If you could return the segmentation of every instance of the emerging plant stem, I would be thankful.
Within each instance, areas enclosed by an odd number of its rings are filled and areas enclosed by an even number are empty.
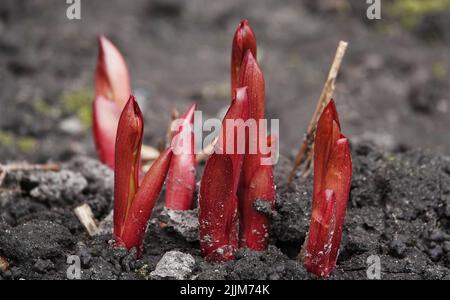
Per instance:
[[[318,100],[316,108],[307,130],[306,134],[297,154],[292,171],[291,172],[288,180],[290,184],[295,177],[295,173],[299,166],[304,164],[304,168],[301,175],[304,177],[309,174],[314,151],[313,146],[317,124],[317,123],[324,108],[329,102],[333,96],[335,88],[335,82],[348,45],[348,42],[340,41],[332,64],[328,76]]]

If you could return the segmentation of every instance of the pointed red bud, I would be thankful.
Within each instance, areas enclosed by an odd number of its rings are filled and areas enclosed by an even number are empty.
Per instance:
[[[264,109],[265,87],[265,83],[263,73],[260,68],[257,62],[255,57],[251,51],[247,50],[244,56],[240,71],[239,80],[239,87],[248,86],[248,91],[249,103],[250,107],[249,118],[252,118],[256,120],[264,119]]]
[[[248,49],[252,53],[255,58],[257,57],[256,38],[254,33],[247,20],[242,20],[239,24],[235,32],[232,45],[231,64],[231,88],[232,94],[238,86],[240,70],[245,55]]]
[[[195,144],[193,127],[194,121],[194,115],[196,108],[196,104],[193,104],[182,117],[173,135],[172,144],[174,154],[172,158],[168,174],[167,183],[165,203],[165,207],[174,210],[188,210],[192,208],[193,204],[193,199],[195,188],[195,168],[196,164],[195,151]]]
[[[247,88],[241,88],[236,91],[235,96],[229,109],[223,120],[221,133],[218,140],[216,152],[211,155],[207,161],[201,183],[199,203],[200,209],[199,218],[200,230],[200,243],[202,255],[206,259],[210,261],[226,261],[234,258],[234,253],[238,246],[238,214],[237,210],[238,206],[238,200],[236,195],[239,182],[243,155],[235,151],[231,154],[226,151],[228,143],[234,143],[235,149],[239,143],[245,143],[245,136],[236,134],[238,131],[242,131],[244,125],[243,121],[247,120],[249,107],[247,93]],[[243,122],[237,122],[235,127],[231,128],[226,126],[227,120],[231,121],[240,120]]]
[[[348,140],[341,134],[337,111],[332,99],[323,112],[318,122],[314,148],[314,187],[311,223],[305,250],[304,264],[307,270],[321,277],[327,277],[335,267],[341,241],[344,220],[350,191],[352,172],[352,165],[350,148]]]
[[[116,103],[122,109],[125,105],[131,93],[131,88],[128,69],[124,59],[122,55],[116,47],[104,36],[100,36],[99,41],[99,48],[98,61],[96,70],[95,87],[96,96],[101,96]]]
[[[114,192],[114,234],[116,239],[122,237],[124,223],[133,200],[138,189],[139,179],[139,173],[140,159],[143,131],[143,120],[141,112],[138,105],[133,96],[131,96],[120,117],[116,142],[116,153],[121,154],[116,156],[114,172],[115,173]]]
[[[98,155],[101,161],[114,169],[114,157],[116,134],[117,127],[120,115],[131,93],[130,81],[127,66],[122,56],[115,46],[107,39],[102,36],[99,39],[99,50],[95,81],[95,97],[93,105],[93,130],[94,138]]]

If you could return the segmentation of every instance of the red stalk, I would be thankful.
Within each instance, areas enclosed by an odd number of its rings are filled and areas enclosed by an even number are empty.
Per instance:
[[[131,93],[130,81],[127,67],[124,58],[113,44],[103,36],[99,37],[99,50],[95,81],[95,97],[93,105],[93,131],[96,148],[101,161],[110,167],[114,169],[114,153],[117,127],[120,115]]]
[[[143,129],[143,120],[141,112],[138,105],[133,96],[130,97],[119,119],[115,151],[120,154],[115,156],[114,209],[114,235],[117,245],[125,246],[129,250],[134,247],[138,250],[139,255],[141,251],[141,247],[147,223],[159,194],[162,188],[167,172],[172,154],[172,150],[169,148],[162,152],[145,176],[140,186],[139,185],[140,156],[142,143]]]
[[[250,145],[257,145],[257,154],[246,154],[244,158],[242,179],[239,191],[240,215],[240,246],[259,251],[265,250],[268,244],[269,230],[269,221],[266,215],[259,212],[255,209],[255,203],[257,200],[269,202],[273,208],[275,199],[273,172],[271,165],[262,165],[261,161],[263,156],[259,147],[259,139],[267,140],[267,136],[264,132],[260,137],[251,135],[247,137],[248,144],[247,151],[251,149]],[[250,107],[249,119],[253,119],[258,124],[257,131],[259,135],[259,121],[264,119],[264,108],[265,86],[263,74],[256,61],[251,51],[247,50],[240,70],[239,81],[239,86],[248,86],[249,107]]]
[[[254,33],[247,20],[241,20],[236,30],[233,38],[231,60],[231,92],[234,92],[238,86],[240,70],[243,60],[247,50],[250,50],[255,58],[257,57],[256,38]]]
[[[238,143],[244,143],[244,140],[238,140],[239,137],[243,138],[243,136],[238,135],[238,131],[242,131],[244,123],[237,124],[232,131],[226,129],[227,120],[240,120],[245,121],[248,117],[249,106],[247,92],[247,88],[239,88],[236,92],[229,109],[222,123],[222,130],[216,148],[216,152],[211,155],[207,161],[201,183],[199,203],[200,209],[199,217],[200,231],[200,242],[202,255],[209,261],[226,261],[234,258],[234,253],[238,246],[238,214],[237,210],[238,206],[237,191],[240,177],[243,155],[237,151],[237,147]],[[234,153],[228,153],[227,143],[234,142]]]
[[[195,189],[195,167],[196,163],[195,152],[195,144],[193,128],[194,118],[194,113],[196,109],[196,104],[193,104],[181,118],[181,122],[176,129],[172,141],[172,145],[174,149],[174,154],[172,158],[168,173],[166,193],[165,203],[165,207],[174,210],[188,210],[192,208],[193,204],[193,196]]]
[[[350,190],[352,171],[352,165],[350,149],[347,138],[341,134],[338,116],[334,102],[332,99],[323,112],[318,122],[314,148],[314,187],[311,223],[305,250],[304,265],[307,270],[321,277],[328,277],[335,267],[338,255],[346,209]]]

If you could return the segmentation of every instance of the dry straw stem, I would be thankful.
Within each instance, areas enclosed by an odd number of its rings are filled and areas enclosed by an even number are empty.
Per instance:
[[[160,152],[157,148],[150,146],[146,145],[142,145],[141,150],[141,158],[144,170],[148,170],[151,165],[155,159],[156,160],[160,156]],[[175,126],[175,120],[178,119],[179,115],[178,111],[175,108],[172,112],[171,116],[170,121],[167,127],[166,140],[167,145],[171,143],[170,142],[172,138],[172,133]]]
[[[151,146],[147,145],[142,145],[141,148],[141,159],[143,167],[143,170],[147,171],[150,167],[154,160],[156,160],[159,156],[161,151],[156,147]],[[166,136],[167,144],[171,142],[170,141],[172,137],[172,129],[174,121],[178,118],[178,112],[175,108],[172,112],[169,124],[167,129]],[[158,147],[163,149],[165,148],[163,147]]]
[[[196,161],[199,162],[197,163],[206,161],[210,155],[214,152],[214,148],[216,144],[218,141],[218,137],[216,137],[212,142],[205,147],[204,148],[201,152],[196,155]]]
[[[160,154],[160,151],[157,149],[153,147],[145,145],[142,145],[141,150],[141,158],[144,164],[151,162],[157,159]]]
[[[141,157],[143,164],[143,170],[146,171],[150,168],[154,160],[159,156],[160,152],[158,149],[150,146],[142,145],[141,153]],[[204,148],[201,152],[196,155],[196,159],[197,163],[205,162],[209,156],[213,153],[215,145],[218,139],[217,136],[213,141]],[[171,117],[166,135],[167,144],[169,144],[173,136],[173,131],[176,125],[175,120],[179,118],[179,113],[175,108],[172,112]]]
[[[178,125],[177,122],[175,122],[179,117],[180,116],[178,111],[177,109],[173,109],[171,115],[170,121],[167,128],[166,139],[166,144],[168,145],[171,143],[173,136],[175,130],[177,125]]]
[[[2,257],[1,255],[0,258],[0,271],[2,272],[6,272],[9,268],[9,263],[6,258]]]
[[[75,208],[74,211],[75,214],[90,236],[91,236],[95,235],[98,230],[98,227],[96,222],[94,218],[94,215],[90,207],[87,203],[84,204]]]
[[[332,98],[335,88],[335,82],[348,45],[348,42],[340,41],[332,64],[328,76],[318,100],[316,108],[307,130],[305,137],[296,157],[294,165],[289,177],[289,183],[291,183],[299,166],[305,164],[302,173],[303,178],[309,174],[313,155],[313,146],[317,124],[317,123],[324,108]]]
[[[61,167],[57,164],[37,164],[17,163],[13,163],[11,164],[6,164],[8,165],[0,164],[0,186],[2,185],[5,178],[7,174],[11,172],[26,171],[59,171]]]

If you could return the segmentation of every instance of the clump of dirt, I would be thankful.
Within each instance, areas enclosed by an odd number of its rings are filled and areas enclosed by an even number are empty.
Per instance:
[[[283,157],[275,169],[277,188],[275,212],[271,214],[272,224],[270,245],[267,251],[257,252],[242,250],[237,253],[236,260],[220,264],[210,264],[201,258],[198,242],[190,238],[186,239],[181,232],[167,225],[167,215],[160,217],[163,207],[161,202],[157,207],[149,224],[142,258],[136,260],[136,253],[112,247],[112,234],[107,232],[90,238],[73,213],[73,209],[83,203],[89,203],[98,221],[107,217],[112,209],[113,174],[109,169],[94,160],[84,157],[78,157],[62,165],[62,171],[52,173],[39,171],[10,173],[0,189],[1,208],[0,215],[0,255],[8,264],[8,268],[0,271],[1,279],[67,279],[67,256],[75,255],[79,258],[82,279],[152,279],[166,276],[198,279],[314,279],[296,259],[308,230],[311,208],[312,178],[298,179],[291,185],[285,184],[290,167],[290,161]],[[376,254],[381,261],[381,278],[386,279],[450,279],[450,158],[419,150],[387,154],[368,144],[353,145],[353,163],[354,173],[341,250],[336,269],[330,279],[366,279],[367,259]],[[183,273],[165,275],[163,270],[174,270],[168,264],[177,264],[182,257],[188,257],[196,262],[178,266]],[[158,264],[158,275],[151,275]],[[169,255],[160,260],[169,251]]]

